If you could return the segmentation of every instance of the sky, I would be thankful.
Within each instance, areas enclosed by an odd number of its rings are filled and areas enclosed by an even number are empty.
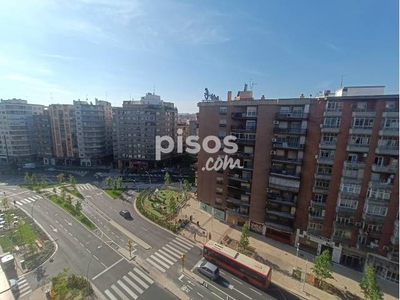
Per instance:
[[[387,94],[398,93],[399,75],[399,9],[397,0],[377,1],[373,0],[297,1],[263,0],[253,1],[179,0],[70,0],[66,1],[38,0],[0,1],[0,99],[20,98],[36,104],[71,103],[75,99],[106,99],[116,106],[121,106],[123,100],[137,99],[154,90],[165,101],[174,102],[181,112],[198,112],[197,103],[204,99],[205,87],[225,101],[228,89],[235,94],[247,83],[252,86],[255,97],[284,98],[313,95],[323,90],[339,88],[343,77],[343,85],[385,85]]]

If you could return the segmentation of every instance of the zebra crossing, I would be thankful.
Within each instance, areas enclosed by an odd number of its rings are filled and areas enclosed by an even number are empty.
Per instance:
[[[175,262],[179,260],[182,254],[187,252],[191,250],[194,245],[193,243],[182,238],[177,237],[171,241],[152,255],[145,260],[156,268],[163,273],[167,271]]]
[[[67,172],[83,177],[90,171],[77,171],[73,170],[71,171],[67,171]]]
[[[77,185],[77,189],[80,190],[89,190],[96,189],[96,187],[90,184],[79,184],[81,185]]]
[[[30,203],[35,202],[37,200],[41,199],[42,197],[37,195],[35,196],[31,196],[31,197],[19,200],[14,200],[14,203],[19,206]]]
[[[117,300],[121,299],[123,300],[136,299],[155,282],[151,278],[138,268],[136,266],[135,268],[116,282],[108,289],[104,291],[104,293],[108,299],[113,300]]]
[[[18,278],[17,287],[18,285],[18,292],[19,294],[17,299],[21,299],[29,295],[32,291],[32,290],[29,285],[24,276],[22,276]]]

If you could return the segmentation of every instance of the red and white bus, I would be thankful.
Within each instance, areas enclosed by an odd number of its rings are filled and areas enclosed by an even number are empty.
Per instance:
[[[224,246],[214,241],[210,240],[203,246],[203,257],[211,262],[244,280],[261,289],[267,289],[271,281],[271,268],[253,259],[230,248]]]

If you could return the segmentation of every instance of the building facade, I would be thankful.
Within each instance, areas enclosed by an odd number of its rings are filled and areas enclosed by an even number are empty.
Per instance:
[[[162,154],[161,161],[156,161],[156,144],[155,142],[156,136],[170,136],[176,142],[176,128],[177,108],[175,108],[173,103],[165,102],[161,100],[160,96],[148,93],[138,101],[123,101],[123,106],[114,108],[113,129],[114,161],[117,162],[119,168],[140,168],[155,167],[174,157],[176,153],[175,149],[172,153]]]
[[[36,144],[37,158],[42,161],[45,165],[52,164],[54,155],[53,141],[51,127],[50,117],[49,110],[45,109],[42,114],[37,115],[33,115],[33,123],[34,139],[36,140]]]
[[[43,114],[44,105],[28,104],[26,100],[16,99],[12,99],[10,100],[1,100],[0,105],[0,163],[14,163],[19,164],[36,161],[37,157],[37,150],[36,137],[34,133],[33,116]]]
[[[393,236],[398,208],[398,121],[398,95],[383,95],[383,87],[345,87],[332,94],[327,90],[323,95],[313,98],[254,100],[250,91],[244,90],[232,100],[228,92],[228,101],[200,102],[199,127],[200,143],[206,136],[213,135],[222,138],[228,134],[236,136],[239,149],[231,158],[240,159],[241,167],[223,171],[201,171],[209,158],[224,158],[223,145],[218,153],[210,154],[200,151],[198,158],[198,197],[201,201],[201,207],[221,220],[239,225],[249,222],[251,230],[288,244],[297,245],[303,250],[318,254],[325,249],[331,250],[333,261],[357,268],[366,262],[367,254],[385,257],[390,252],[392,257],[396,255]]]

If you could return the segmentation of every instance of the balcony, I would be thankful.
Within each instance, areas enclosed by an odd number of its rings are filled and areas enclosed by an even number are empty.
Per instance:
[[[283,224],[278,221],[267,220],[265,223],[265,224],[267,228],[271,228],[277,230],[281,232],[283,232],[291,234],[293,233],[293,227],[287,225],[287,222],[283,222],[285,223]]]
[[[310,203],[312,208],[320,208],[325,209],[326,207],[326,203],[324,202],[319,201],[315,201],[311,200]]]
[[[323,222],[325,218],[324,216],[314,215],[309,213],[309,221],[322,223]]]
[[[387,136],[398,137],[399,135],[399,128],[385,127],[387,128],[383,128],[379,131],[379,135],[382,136]]]
[[[235,142],[238,144],[249,145],[255,145],[255,139],[244,138],[240,138],[238,136]],[[232,135],[234,135],[233,133]]]
[[[358,193],[354,193],[342,191],[339,191],[339,196],[341,199],[358,200],[360,196],[359,195]]]
[[[395,155],[399,155],[399,147],[397,146],[382,146],[378,145],[375,151],[376,154],[380,154]]]
[[[321,194],[328,195],[329,193],[329,188],[318,187],[314,186],[313,188],[313,192],[317,194]]]
[[[374,164],[373,166],[372,164],[372,171],[375,172],[387,173],[394,174],[397,172],[398,166],[399,165],[378,165]]]
[[[278,204],[290,206],[296,206],[296,204],[293,199],[287,199],[271,194],[270,193],[267,197],[267,205],[268,203],[269,202],[278,203]]]
[[[344,207],[338,206],[336,208],[336,213],[338,217],[354,217],[356,212],[356,211],[357,210]]]
[[[248,176],[243,177],[239,174],[234,174],[236,175],[232,175],[228,176],[229,181],[230,180],[234,180],[234,181],[250,183],[251,181],[251,177],[246,177]]]
[[[252,153],[244,152],[242,151],[238,151],[235,153],[231,155],[234,156],[245,158],[253,158],[254,156],[254,154]]]
[[[393,187],[393,183],[389,183],[386,181],[376,181],[370,180],[368,186],[369,188],[378,189],[392,189]]]
[[[296,173],[295,171],[291,171],[277,168],[271,168],[270,171],[271,174],[274,175],[290,178],[295,179],[300,179],[301,173]]]
[[[269,188],[281,190],[298,193],[299,192],[300,182],[296,180],[296,181],[289,179],[285,179],[277,177],[273,177],[272,174],[269,179]]]
[[[317,159],[317,163],[320,164],[326,164],[333,165],[334,163],[334,157],[318,157]]]
[[[322,229],[309,227],[307,229],[307,233],[310,234],[317,236],[323,235],[322,234]]]
[[[386,108],[382,114],[382,117],[385,118],[389,117],[390,118],[394,118],[399,117],[399,113],[398,109],[388,110]]]
[[[243,112],[244,113],[237,112],[239,113],[232,113],[231,116],[232,119],[257,119],[257,114],[253,113],[249,113]]]
[[[344,243],[344,245],[348,245],[350,243],[350,239],[345,237],[335,236],[333,236],[332,239],[335,243],[339,243],[343,245]]]
[[[240,199],[238,199],[231,197],[227,197],[226,200],[228,202],[243,206],[247,206],[248,207],[250,206],[250,202],[244,201]]]
[[[321,132],[326,133],[339,133],[339,129],[340,130],[338,125],[330,125],[326,124],[322,124],[320,125],[321,129]]]
[[[308,117],[308,113],[295,111],[293,112],[279,112],[275,114],[275,119],[280,120],[296,120],[307,119]]]
[[[228,186],[228,188],[234,189],[234,190],[242,192],[246,194],[246,195],[250,195],[251,193],[251,189],[249,188],[245,188],[232,185],[228,185],[230,184],[226,185]]]
[[[241,212],[239,208],[228,208],[227,207],[226,212],[232,214],[245,218],[249,218],[249,214],[247,213],[245,213]]]
[[[369,145],[361,144],[348,144],[348,146],[346,148],[347,151],[350,152],[358,152],[367,153],[369,150]]]
[[[236,167],[237,168],[241,170],[248,171],[252,171],[253,169],[253,164],[251,163],[244,163],[242,168]]]
[[[299,135],[305,135],[307,131],[307,129],[295,128],[283,128],[275,127],[274,129],[274,133],[277,134],[282,134]]]
[[[372,135],[372,127],[352,127],[349,131],[350,134],[369,135]]]
[[[324,113],[324,117],[341,117],[342,115],[342,109],[336,109],[334,110],[326,110]]]
[[[355,224],[353,223],[344,223],[336,221],[334,221],[333,225],[334,229],[347,230],[352,230],[354,228]]]
[[[303,150],[304,148],[304,144],[296,143],[278,142],[277,142],[273,144],[273,148],[283,149],[296,150]]]
[[[275,162],[286,163],[294,164],[299,165],[301,165],[303,161],[302,159],[290,158],[284,156],[280,156],[274,155],[272,157],[271,155],[271,160]]]
[[[334,142],[321,141],[320,145],[318,146],[322,149],[330,149],[335,150],[336,148],[337,143],[336,141]]]
[[[271,210],[267,209],[266,212],[268,214],[276,216],[282,218],[289,219],[293,220],[294,219],[294,215],[289,214],[291,213],[281,211]]]
[[[344,164],[344,168],[349,169],[364,169],[366,165],[366,163],[361,161],[345,161]]]
[[[361,184],[363,180],[363,177],[354,177],[346,175],[345,174],[345,170],[343,170],[343,172],[341,180],[342,183],[346,183],[353,184],[351,183],[357,184]]]
[[[323,173],[315,173],[315,177],[316,179],[329,180],[331,179],[331,174]]]
[[[372,109],[358,108],[357,108],[353,111],[352,116],[353,117],[367,117],[374,118],[376,115],[376,111]]]
[[[231,128],[232,131],[243,132],[255,133],[256,131],[256,126],[236,126],[232,125]]]
[[[368,205],[387,205],[387,203],[388,203],[390,199],[377,198],[373,197],[367,197],[365,201]]]
[[[364,211],[363,211],[362,215],[362,219],[366,222],[369,222],[375,224],[383,224],[385,219],[385,216],[380,216],[371,214]]]

